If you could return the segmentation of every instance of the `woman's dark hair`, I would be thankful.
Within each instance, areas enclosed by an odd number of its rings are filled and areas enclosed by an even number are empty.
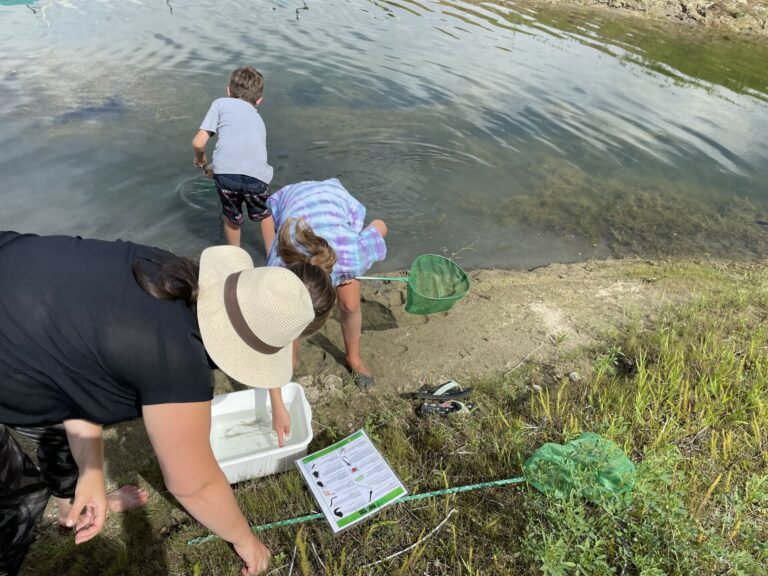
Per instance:
[[[326,322],[336,302],[336,292],[329,275],[318,266],[305,262],[299,262],[288,265],[287,269],[294,273],[305,285],[311,298],[315,315],[314,319],[304,330],[301,335],[306,337],[318,331]]]
[[[294,273],[304,284],[312,300],[315,318],[302,332],[302,336],[309,336],[318,330],[325,324],[336,301],[336,292],[329,275],[336,258],[335,253],[325,240],[316,235],[308,225],[300,221],[296,232],[296,240],[311,254],[306,254],[294,246],[288,229],[285,224],[280,229],[278,251],[285,262],[287,269]],[[158,260],[144,258],[135,260],[132,266],[133,275],[139,285],[153,297],[166,300],[183,300],[192,310],[196,310],[198,294],[198,264],[186,258],[164,253]],[[314,264],[312,259],[319,259],[327,268]]]
[[[301,335],[308,336],[320,329],[326,321],[336,301],[336,291],[329,276],[337,259],[335,252],[325,239],[316,234],[309,224],[299,219],[289,218],[279,227],[277,252],[288,268],[301,279],[309,291],[313,304],[315,318],[307,327]],[[293,227],[293,235],[290,234]]]
[[[168,254],[158,261],[146,259],[138,259],[133,262],[132,269],[134,277],[139,285],[148,293],[157,299],[172,300],[183,300],[192,310],[196,310],[196,306],[198,294],[198,276],[199,268],[198,264],[186,258]],[[152,270],[148,270],[151,266]]]

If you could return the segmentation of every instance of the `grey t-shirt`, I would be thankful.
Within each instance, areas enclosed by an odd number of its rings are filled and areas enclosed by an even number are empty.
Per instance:
[[[226,97],[215,100],[211,105],[199,129],[218,134],[218,138],[213,154],[213,170],[215,174],[240,174],[250,176],[269,184],[273,175],[273,169],[267,162],[266,137],[266,128],[256,108],[248,102],[237,98]]]

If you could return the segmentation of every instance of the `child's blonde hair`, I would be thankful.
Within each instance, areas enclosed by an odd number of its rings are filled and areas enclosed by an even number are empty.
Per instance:
[[[288,265],[299,262],[305,262],[318,266],[330,275],[337,258],[335,252],[325,239],[317,235],[309,224],[300,219],[294,218],[288,218],[280,227],[278,234],[278,255]],[[293,236],[290,234],[293,228]]]

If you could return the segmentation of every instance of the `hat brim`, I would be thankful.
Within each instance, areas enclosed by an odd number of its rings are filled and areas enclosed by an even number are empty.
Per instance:
[[[206,249],[201,255],[199,277],[199,292],[197,302],[197,312],[199,328],[205,349],[215,364],[230,377],[244,385],[259,388],[275,388],[289,383],[292,375],[292,360],[291,345],[286,346],[271,354],[259,352],[247,344],[238,336],[229,319],[224,305],[224,284],[227,277],[234,273],[253,268],[253,261],[246,251],[233,246],[217,246]]]

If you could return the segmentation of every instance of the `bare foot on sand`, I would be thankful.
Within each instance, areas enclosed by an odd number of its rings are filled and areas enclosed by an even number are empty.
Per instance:
[[[371,372],[361,360],[356,362],[347,362],[352,372],[353,380],[355,384],[361,392],[368,392],[375,384],[375,378]]]
[[[361,374],[371,378],[373,378],[372,371],[365,365],[361,359],[355,361],[351,361],[347,358],[347,364],[353,374]]]
[[[148,494],[145,490],[133,485],[125,485],[112,491],[107,494],[108,507],[110,511],[118,513],[127,511],[146,505],[148,498]],[[58,521],[61,526],[66,528],[65,521],[71,509],[72,505],[68,499],[55,498],[58,509]]]

